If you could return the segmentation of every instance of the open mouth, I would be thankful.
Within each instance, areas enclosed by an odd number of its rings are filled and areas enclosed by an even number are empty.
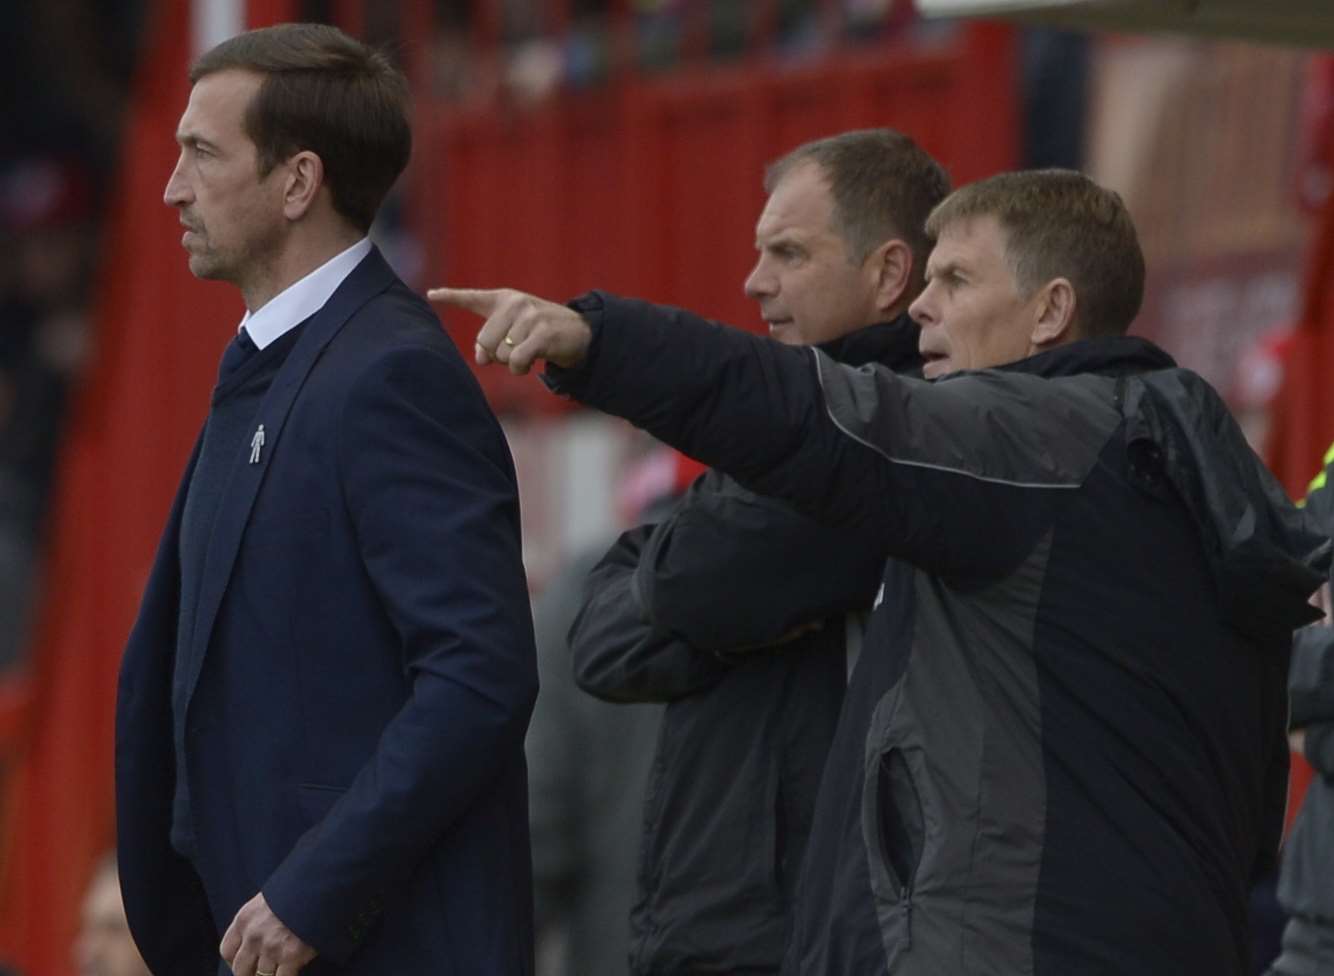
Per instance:
[[[923,358],[923,374],[929,378],[937,375],[946,368],[945,365],[948,360],[948,356],[942,353],[923,351],[921,354]]]

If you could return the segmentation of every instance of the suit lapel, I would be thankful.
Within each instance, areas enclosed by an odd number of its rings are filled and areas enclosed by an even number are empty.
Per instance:
[[[202,576],[191,650],[191,670],[185,692],[187,708],[197,682],[219,609],[231,576],[240,542],[259,489],[264,480],[274,451],[279,448],[281,433],[299,390],[325,348],[357,310],[396,281],[394,274],[375,247],[349,275],[320,310],[304,323],[301,334],[262,402],[254,422],[256,429],[263,424],[264,441],[257,462],[251,463],[251,441],[247,439],[245,452],[236,459],[216,514]]]

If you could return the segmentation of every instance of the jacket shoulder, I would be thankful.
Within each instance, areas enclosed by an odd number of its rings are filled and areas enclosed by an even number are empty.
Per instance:
[[[965,372],[932,382],[899,375],[879,366],[843,367],[817,352],[816,365],[828,415],[841,431],[880,453],[892,463],[940,470],[979,480],[1028,487],[1078,487],[1089,474],[1108,438],[1120,423],[1112,381],[1092,375],[1053,379],[996,370]]]

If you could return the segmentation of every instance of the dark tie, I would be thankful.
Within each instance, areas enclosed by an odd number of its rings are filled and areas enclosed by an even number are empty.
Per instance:
[[[245,329],[241,328],[235,338],[230,342],[225,351],[220,364],[218,380],[219,386],[223,383],[259,349],[250,337]]]

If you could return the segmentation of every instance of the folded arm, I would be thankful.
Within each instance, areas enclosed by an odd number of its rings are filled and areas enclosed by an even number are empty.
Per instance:
[[[585,585],[584,600],[568,635],[575,681],[586,692],[608,702],[671,702],[711,686],[727,672],[729,666],[718,656],[697,648],[651,621],[636,579],[644,547],[656,526],[647,524],[623,533],[589,575]]]

